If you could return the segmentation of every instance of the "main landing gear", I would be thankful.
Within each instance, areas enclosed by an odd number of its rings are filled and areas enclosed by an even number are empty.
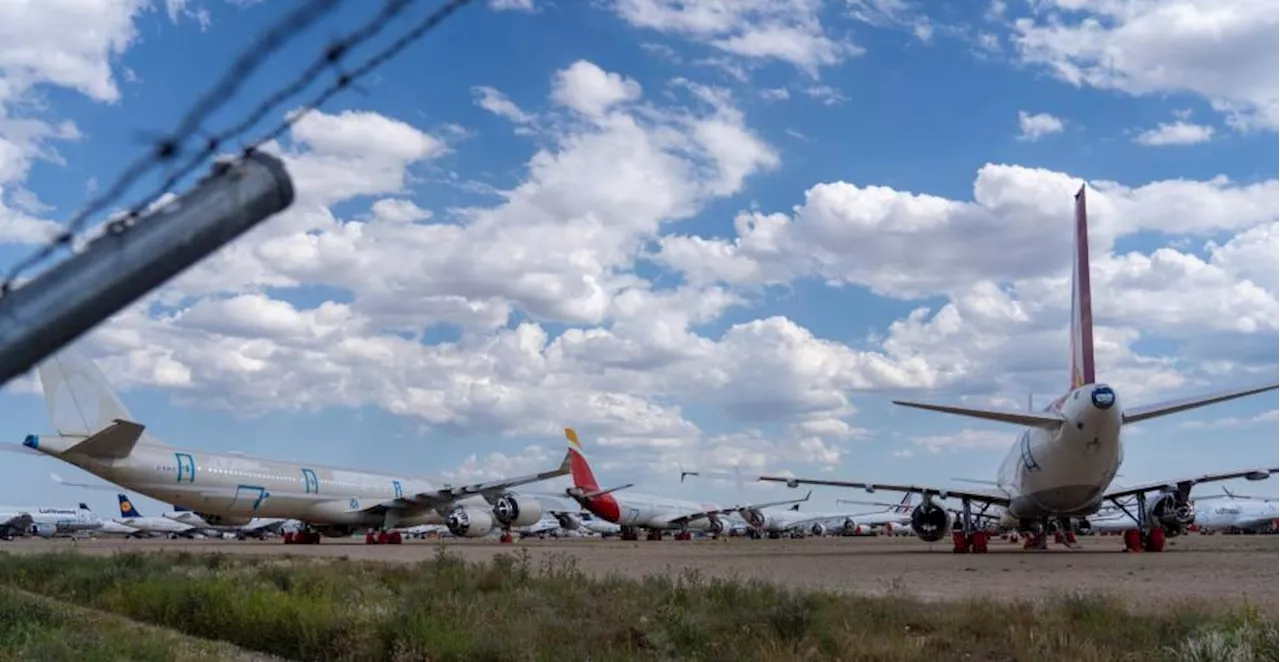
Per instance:
[[[514,542],[514,538],[512,534],[509,529],[503,529],[499,539],[501,544],[510,544]]]
[[[638,534],[635,527],[627,526],[622,526],[620,532],[620,540],[625,541],[638,541]]]
[[[400,531],[387,531],[383,530],[378,532],[370,531],[366,532],[365,541],[366,544],[402,544],[403,537]]]
[[[286,532],[282,535],[284,544],[320,544],[321,536],[319,532],[307,529],[299,529],[298,531]]]
[[[976,518],[972,511],[972,501],[966,497],[962,502],[962,510],[958,528],[953,529],[952,533],[953,539],[953,553],[988,553],[988,539],[986,530],[978,528]],[[979,514],[985,512],[985,505]]]
[[[1063,545],[1070,549],[1078,548],[1076,534],[1069,518],[1060,518],[1055,522],[1046,516],[1020,527],[1025,533],[1023,548],[1027,550],[1048,550],[1048,538],[1051,532],[1055,543]],[[1028,521],[1024,520],[1024,524]]]
[[[1160,552],[1164,551],[1166,540],[1166,532],[1163,526],[1158,522],[1153,526],[1150,519],[1145,493],[1135,494],[1136,506],[1136,514],[1131,512],[1117,500],[1113,500],[1114,504],[1137,523],[1137,528],[1125,530],[1123,536],[1125,552]]]

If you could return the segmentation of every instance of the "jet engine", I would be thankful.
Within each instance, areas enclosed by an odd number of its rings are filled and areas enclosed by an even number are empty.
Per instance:
[[[820,523],[813,523],[809,528],[809,534],[816,537],[820,537],[826,535],[826,528]]]
[[[913,510],[911,516],[911,527],[916,536],[927,542],[936,542],[950,533],[952,518],[949,511],[935,504],[929,503],[922,503]]]
[[[494,518],[486,511],[458,507],[451,511],[446,518],[446,525],[449,531],[455,536],[473,538],[486,536],[494,527]]]
[[[728,526],[724,521],[718,518],[713,517],[708,519],[709,527],[709,532],[714,535],[724,535],[728,533]]]
[[[1082,517],[1075,522],[1075,527],[1078,532],[1087,534],[1092,530],[1092,526],[1088,518]]]
[[[1172,493],[1166,493],[1148,502],[1148,520],[1159,525],[1166,530],[1166,535],[1176,536],[1184,532],[1195,520],[1195,513],[1191,504],[1184,500],[1180,503],[1176,495]]]
[[[199,517],[212,526],[242,526],[248,524],[252,518],[248,516],[236,515],[219,515],[196,512],[194,514]]]
[[[520,498],[511,493],[503,494],[493,505],[493,519],[503,526],[514,527],[529,526],[539,521],[542,516],[542,504],[535,498]]]
[[[553,514],[561,528],[567,531],[575,531],[580,529],[583,525],[581,519],[573,513],[559,512]]]
[[[57,526],[54,524],[41,522],[33,524],[31,530],[32,533],[44,538],[52,538],[57,532]]]
[[[763,530],[769,526],[769,519],[767,515],[759,509],[753,508],[741,509],[740,514],[749,526],[757,530]]]

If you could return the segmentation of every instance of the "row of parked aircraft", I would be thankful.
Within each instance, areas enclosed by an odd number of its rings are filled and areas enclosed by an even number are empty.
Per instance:
[[[39,364],[37,371],[56,434],[26,436],[23,447],[69,463],[111,483],[183,509],[213,528],[245,526],[259,518],[293,519],[303,523],[299,531],[285,535],[285,542],[316,543],[323,537],[345,537],[364,531],[369,542],[399,542],[405,530],[442,525],[456,537],[480,537],[500,528],[504,542],[512,539],[512,530],[532,526],[560,507],[543,505],[549,497],[568,497],[582,510],[619,526],[623,536],[635,539],[643,529],[653,538],[668,530],[682,540],[699,531],[716,533],[735,512],[757,528],[793,527],[799,522],[824,529],[831,520],[769,511],[765,508],[803,503],[806,498],[727,506],[638,494],[628,484],[603,489],[596,480],[574,430],[566,429],[569,446],[561,466],[534,474],[463,485],[436,485],[420,478],[168,446],[150,434],[119,400],[95,364],[68,348]],[[895,400],[895,404],[1025,427],[991,482],[972,488],[758,475],[756,481],[905,493],[904,500],[882,515],[881,525],[903,524],[924,541],[941,541],[950,531],[956,552],[985,552],[990,522],[1027,534],[1028,548],[1043,549],[1055,527],[1071,545],[1076,530],[1109,503],[1126,517],[1125,550],[1163,551],[1166,536],[1182,534],[1196,517],[1189,493],[1195,484],[1241,478],[1260,481],[1280,471],[1280,467],[1258,467],[1118,487],[1112,484],[1123,461],[1122,431],[1127,425],[1275,389],[1280,382],[1136,407],[1124,407],[1116,389],[1098,381],[1095,374],[1085,188],[1077,192],[1070,328],[1069,389],[1040,412],[1007,410]],[[524,486],[571,474],[574,484],[562,494],[538,495]],[[958,509],[943,502],[951,497],[961,501]],[[922,500],[911,507],[913,494]],[[708,475],[694,470],[683,475]]]

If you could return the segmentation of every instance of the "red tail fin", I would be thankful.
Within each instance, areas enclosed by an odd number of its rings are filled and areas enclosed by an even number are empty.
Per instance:
[[[599,490],[600,488],[586,458],[575,430],[571,428],[565,428],[565,435],[568,441],[568,447],[571,454],[571,475],[575,486],[587,492]]]
[[[1094,361],[1093,322],[1091,304],[1090,269],[1085,188],[1083,184],[1076,195],[1075,254],[1073,264],[1071,334],[1070,338],[1071,358],[1070,366],[1071,376],[1070,388],[1074,390],[1086,384],[1094,383],[1096,379]]]

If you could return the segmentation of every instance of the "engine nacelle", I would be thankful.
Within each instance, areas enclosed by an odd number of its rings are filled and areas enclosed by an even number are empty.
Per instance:
[[[750,527],[759,530],[764,530],[769,525],[769,518],[762,510],[753,508],[740,509],[739,513]]]
[[[712,517],[708,519],[709,532],[714,535],[718,536],[727,534],[729,530],[728,524],[723,520],[717,517]]]
[[[239,515],[220,515],[196,512],[194,514],[210,525],[215,526],[242,526],[248,524],[252,519],[251,517]]]
[[[494,527],[494,519],[487,511],[462,508],[455,508],[446,516],[446,526],[453,535],[460,537],[473,538],[487,536]]]
[[[553,514],[561,528],[567,531],[576,531],[582,528],[583,524],[580,518],[576,515],[572,513],[558,512]]]
[[[826,535],[826,528],[823,524],[819,523],[813,523],[809,528],[809,534],[813,536],[820,537]]]
[[[519,527],[532,525],[540,520],[542,516],[542,504],[535,498],[526,497],[522,498],[510,493],[502,495],[493,505],[493,519],[503,526],[512,527]]]
[[[1181,504],[1175,494],[1167,493],[1149,501],[1148,512],[1149,521],[1158,524],[1165,529],[1167,535],[1178,535],[1185,531],[1195,520],[1195,513],[1192,505],[1184,500]]]
[[[911,527],[916,536],[927,542],[935,542],[942,539],[950,533],[952,518],[949,511],[934,504],[920,504],[911,513]]]
[[[1075,527],[1078,532],[1088,534],[1092,529],[1092,525],[1088,518],[1082,517],[1075,522]]]
[[[34,534],[44,538],[52,538],[57,532],[58,528],[56,524],[48,523],[33,523],[30,531]]]

